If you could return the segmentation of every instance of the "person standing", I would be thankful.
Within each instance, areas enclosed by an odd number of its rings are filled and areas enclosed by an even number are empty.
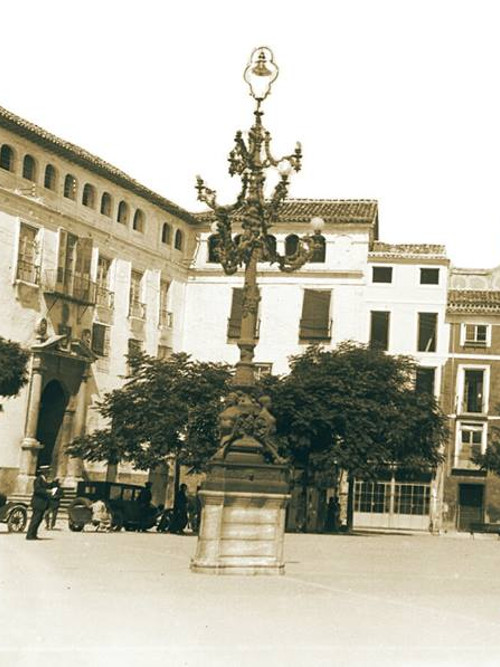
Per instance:
[[[43,466],[39,468],[38,474],[34,482],[33,494],[31,500],[32,513],[26,537],[27,540],[34,540],[38,539],[37,532],[46,511],[49,505],[50,491],[50,485],[46,476],[50,466]]]
[[[47,531],[55,528],[59,506],[63,493],[59,480],[57,478],[51,483],[49,502],[49,506],[45,513],[45,520]]]
[[[139,532],[146,532],[148,528],[149,519],[150,519],[152,495],[151,488],[152,484],[149,480],[142,489],[138,497],[139,513]]]
[[[180,487],[175,499],[173,517],[172,523],[170,528],[170,532],[176,534],[182,534],[188,522],[188,516],[187,507],[188,501],[186,492],[187,490],[187,485],[183,483]]]

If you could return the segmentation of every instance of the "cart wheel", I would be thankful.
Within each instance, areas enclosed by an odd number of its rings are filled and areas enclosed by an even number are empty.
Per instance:
[[[7,527],[9,532],[23,532],[26,526],[27,520],[27,510],[23,507],[15,507],[10,513],[7,522]]]
[[[80,532],[83,530],[84,526],[84,524],[80,523],[75,523],[71,521],[69,521],[69,527],[71,531],[76,532]]]

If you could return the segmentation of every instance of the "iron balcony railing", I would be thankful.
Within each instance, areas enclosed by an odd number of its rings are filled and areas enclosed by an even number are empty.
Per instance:
[[[88,275],[80,274],[60,268],[53,270],[46,270],[43,274],[43,288],[46,293],[51,293],[63,296],[70,300],[90,305],[96,304],[96,283],[90,279]]]
[[[96,304],[103,307],[110,309],[114,309],[114,292],[112,292],[102,285],[96,284]]]
[[[129,317],[133,317],[139,319],[146,320],[146,304],[142,303],[138,301],[131,301],[129,311]]]
[[[17,266],[17,280],[36,285],[40,285],[40,267],[31,262],[19,259]]]
[[[173,322],[174,318],[173,313],[174,312],[168,311],[161,310],[159,316],[159,322],[160,326],[166,328],[170,329],[173,328]]]

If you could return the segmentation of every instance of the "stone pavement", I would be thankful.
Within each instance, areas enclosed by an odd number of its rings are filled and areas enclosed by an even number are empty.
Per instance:
[[[489,536],[455,538],[451,536],[364,534],[350,536],[286,535],[286,574],[281,577],[220,577],[190,573],[189,562],[196,545],[196,537],[137,533],[71,533],[66,529],[39,533],[45,539],[30,543],[21,535],[9,535],[0,526],[0,666],[5,667],[79,667],[122,666],[228,667],[341,666],[479,666],[500,664],[500,540]]]

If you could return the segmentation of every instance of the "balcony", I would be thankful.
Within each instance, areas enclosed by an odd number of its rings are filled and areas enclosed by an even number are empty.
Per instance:
[[[19,259],[17,266],[17,272],[16,279],[20,281],[34,285],[40,285],[40,267],[31,262]]]
[[[142,303],[138,301],[131,301],[130,306],[129,313],[129,317],[141,320],[146,320],[146,304]]]
[[[159,318],[159,323],[160,327],[169,329],[173,329],[174,317],[173,312],[169,311],[160,311]]]
[[[107,288],[101,285],[97,284],[96,287],[96,305],[112,310],[114,307],[114,292],[109,291]]]
[[[45,293],[63,297],[68,300],[87,305],[94,305],[96,301],[96,284],[86,275],[79,274],[60,268],[56,270],[46,270],[43,274],[43,282],[42,286]]]

